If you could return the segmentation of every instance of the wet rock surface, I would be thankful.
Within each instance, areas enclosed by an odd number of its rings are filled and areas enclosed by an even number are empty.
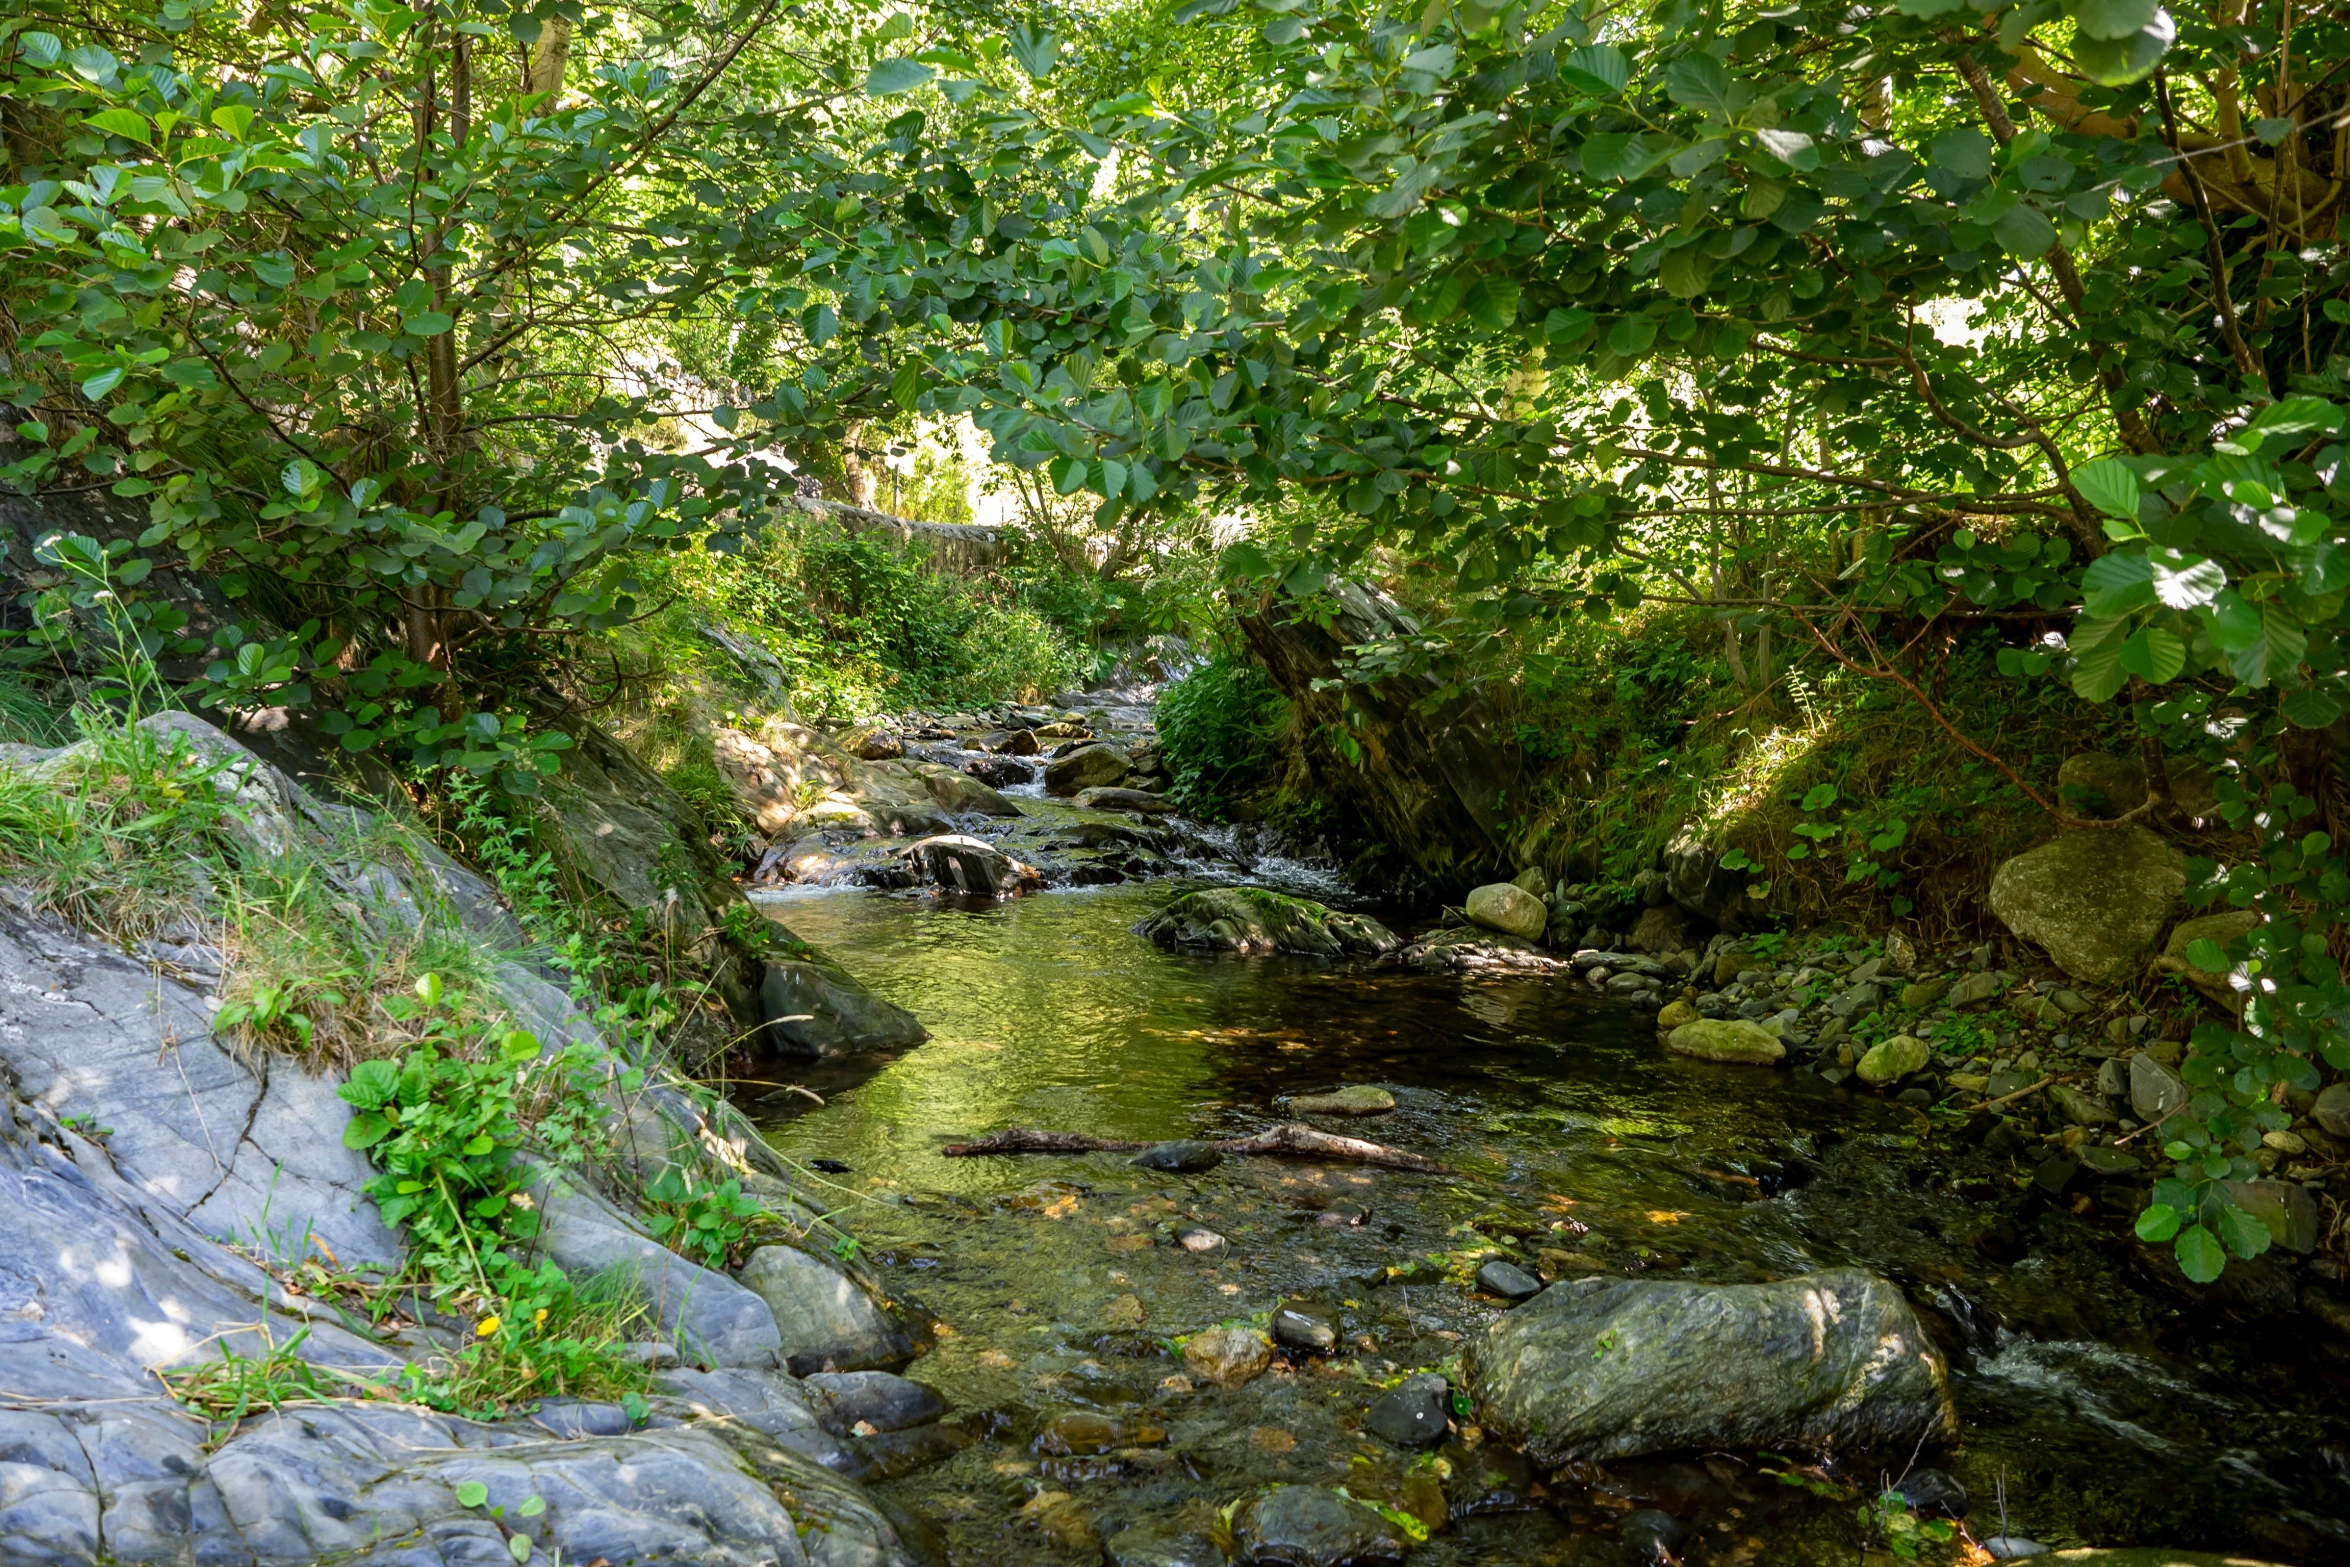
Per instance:
[[[1373,919],[1259,887],[1215,888],[1183,895],[1136,926],[1136,933],[1158,944],[1248,953],[1280,953],[1321,957],[1378,956],[1396,949],[1401,944],[1391,931]]]
[[[1767,1285],[1720,1286],[1588,1278],[1566,1282],[1496,1321],[1480,1350],[1479,1399],[1484,1416],[1542,1460],[1609,1459],[1695,1447],[1797,1446],[1863,1453],[1950,1435],[1955,1430],[1942,1359],[1911,1306],[1892,1282],[1855,1270],[1838,1270]]]
[[[1233,1519],[1233,1533],[1238,1560],[1253,1567],[1366,1567],[1403,1562],[1406,1542],[1393,1524],[1369,1506],[1321,1487],[1295,1485],[1276,1488],[1245,1503]]]

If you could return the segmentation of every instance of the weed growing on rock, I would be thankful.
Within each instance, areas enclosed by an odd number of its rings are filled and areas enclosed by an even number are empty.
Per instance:
[[[540,1229],[534,1189],[543,1190],[549,1172],[524,1157],[534,1099],[545,1096],[539,1116],[560,1126],[566,1149],[584,1147],[575,1124],[609,1085],[629,1093],[641,1086],[641,1073],[617,1072],[605,1051],[576,1043],[546,1058],[535,1035],[515,1029],[482,1051],[437,976],[427,975],[404,1011],[420,1039],[400,1062],[361,1062],[338,1093],[357,1111],[344,1135],[345,1145],[365,1150],[381,1172],[366,1187],[386,1222],[404,1227],[412,1269],[441,1303],[474,1314],[475,1337],[444,1366],[403,1368],[407,1394],[436,1407],[464,1410],[501,1405],[532,1396],[639,1391],[644,1378],[611,1351],[626,1315],[622,1292],[585,1292],[551,1262],[531,1262],[528,1249]]]

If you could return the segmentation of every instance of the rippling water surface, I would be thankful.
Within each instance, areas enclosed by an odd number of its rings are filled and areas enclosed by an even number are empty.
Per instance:
[[[2120,1266],[2120,1224],[2019,1193],[2008,1171],[1921,1153],[1922,1116],[1799,1076],[1671,1058],[1627,1016],[1551,979],[1488,979],[1164,953],[1129,929],[1180,889],[1161,883],[1057,892],[981,907],[855,891],[784,897],[767,910],[923,1020],[932,1040],[857,1080],[808,1080],[830,1097],[821,1110],[782,1094],[751,1104],[790,1158],[836,1160],[840,1217],[888,1278],[945,1322],[939,1344],[908,1373],[940,1387],[977,1441],[957,1457],[882,1487],[940,1525],[940,1547],[956,1565],[1099,1560],[1099,1535],[1128,1523],[1172,1520],[1207,1529],[1232,1498],[1272,1480],[1315,1481],[1425,1512],[1430,1476],[1355,1427],[1378,1385],[1413,1367],[1453,1368],[1497,1307],[1456,1283],[1464,1260],[1497,1243],[1553,1266],[1735,1283],[1852,1263],[1901,1281],[1950,1351],[1965,1439],[1957,1452],[1920,1458],[1953,1469],[1977,1498],[1979,1533],[1991,1533],[2002,1479],[2013,1531],[2056,1544],[2141,1542],[2242,1549],[2286,1561],[2350,1561],[2350,1433],[2341,1360],[2307,1345],[2308,1325],[2192,1331]],[[1427,1564],[1623,1561],[1615,1525],[1630,1507],[1663,1507],[1694,1525],[1687,1560],[1706,1564],[1858,1560],[1854,1507],[1771,1477],[1749,1454],[1619,1466],[1596,1486],[1545,1486],[1483,1443],[1441,1453],[1458,1520],[1413,1553]],[[1344,1083],[1382,1084],[1400,1101],[1392,1114],[1332,1127],[1443,1159],[1447,1177],[1244,1158],[1197,1177],[1148,1173],[1115,1156],[948,1159],[944,1144],[1015,1124],[1135,1140],[1235,1136],[1287,1118],[1283,1098]],[[1289,1304],[1309,1306],[1341,1329],[1343,1348],[1232,1389],[1184,1385],[1167,1340]],[[1124,1445],[1102,1455],[1040,1452],[1037,1433],[1070,1411],[1115,1416]],[[1170,1242],[1173,1227],[1197,1224],[1228,1238],[1223,1252],[1195,1256]]]

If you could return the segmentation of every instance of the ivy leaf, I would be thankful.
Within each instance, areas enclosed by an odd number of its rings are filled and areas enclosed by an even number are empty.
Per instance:
[[[2199,1223],[2184,1228],[2178,1233],[2174,1248],[2174,1254],[2183,1274],[2191,1281],[2200,1284],[2208,1284],[2220,1277],[2226,1267],[2226,1254],[2218,1238]]]
[[[933,67],[908,58],[895,58],[878,62],[869,71],[865,85],[866,95],[876,98],[898,94],[921,87],[933,79],[937,73]]]
[[[2135,523],[2139,515],[2140,487],[2137,474],[2125,464],[2115,459],[2104,459],[2072,470],[2073,483],[2090,505],[2106,516]]]

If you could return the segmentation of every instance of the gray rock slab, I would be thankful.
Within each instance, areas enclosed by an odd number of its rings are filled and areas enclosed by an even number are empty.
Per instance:
[[[702,1267],[652,1240],[627,1215],[568,1175],[542,1173],[531,1189],[541,1214],[540,1250],[575,1279],[622,1275],[660,1321],[686,1359],[709,1366],[768,1367],[775,1365],[784,1346],[773,1315],[762,1298],[724,1274]]]
[[[341,1145],[350,1114],[328,1081],[283,1058],[238,1055],[212,1037],[209,1011],[198,993],[49,919],[0,901],[0,1055],[27,1098],[60,1118],[112,1129],[102,1140],[114,1167],[141,1192],[193,1219],[206,1234],[297,1260],[318,1240],[345,1266],[397,1266],[402,1250],[360,1190],[373,1173],[363,1154]]]
[[[777,1245],[756,1248],[739,1272],[741,1284],[766,1302],[780,1335],[780,1351],[786,1365],[797,1373],[895,1368],[911,1357],[912,1345],[908,1336],[855,1280],[824,1259],[795,1247]]]

